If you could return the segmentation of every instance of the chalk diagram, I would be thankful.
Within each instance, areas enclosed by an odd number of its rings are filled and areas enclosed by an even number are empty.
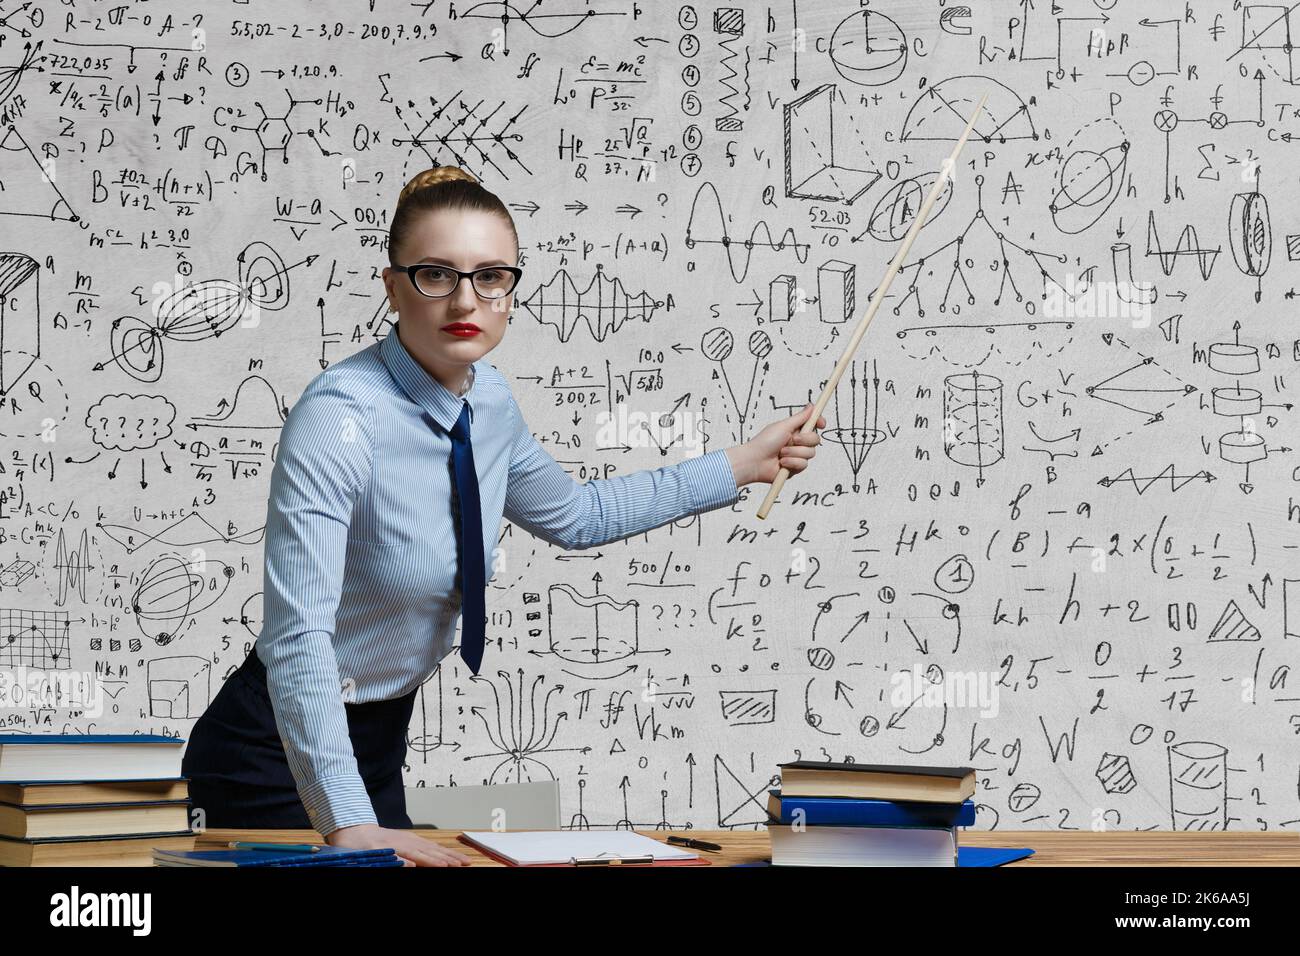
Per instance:
[[[810,297],[798,283],[798,277],[792,274],[777,275],[768,283],[765,315],[757,315],[758,321],[770,324],[782,346],[792,354],[807,358],[816,358],[825,353],[840,336],[839,326],[857,318],[856,266],[850,262],[838,259],[829,259],[819,265],[816,272],[816,294]],[[812,323],[803,319],[811,310],[809,306],[816,306],[817,322]],[[762,303],[758,301],[758,311],[762,310]]]
[[[84,605],[88,597],[87,585],[91,572],[99,570],[105,566],[101,555],[98,563],[92,563],[90,552],[91,548],[90,536],[86,528],[82,528],[75,547],[69,547],[68,536],[64,527],[59,527],[50,568],[57,574],[55,605],[62,608],[66,605],[70,594],[74,594]],[[21,581],[8,582],[0,575],[0,587],[16,586]],[[30,575],[30,570],[24,577]]]
[[[957,464],[977,469],[976,487],[982,487],[985,480],[985,469],[1003,460],[1005,456],[1005,433],[1003,417],[1004,398],[1002,381],[996,377],[976,371],[945,376],[943,395],[943,450],[948,459]]]
[[[1229,600],[1220,617],[1206,638],[1206,643],[1258,642],[1263,638],[1261,632],[1245,615],[1235,600]]]
[[[1024,451],[1047,454],[1049,463],[1059,458],[1077,458],[1079,454],[1076,446],[1082,432],[1082,428],[1076,427],[1054,436],[1040,433],[1034,421],[1031,417],[1026,423],[1028,430],[1038,445],[1025,444],[1021,446]]]
[[[0,569],[0,589],[16,589],[26,582],[34,578],[36,567],[34,563],[25,559],[19,558],[12,561],[7,565]],[[61,606],[61,602],[55,602]]]
[[[1165,422],[1165,413],[1199,390],[1159,364],[1154,358],[1143,354],[1112,333],[1104,333],[1100,338],[1108,346],[1125,350],[1138,356],[1137,360],[1103,379],[1085,388],[1086,395],[1108,405],[1133,413],[1142,419],[1136,425],[1094,445],[1091,456],[1101,455],[1116,441],[1133,435],[1140,430]],[[1110,427],[1111,418],[1107,417],[1105,427]]]
[[[1166,277],[1170,277],[1181,260],[1188,258],[1195,259],[1197,269],[1203,281],[1209,280],[1218,257],[1222,250],[1221,246],[1210,247],[1202,245],[1198,232],[1192,224],[1185,224],[1173,249],[1166,247],[1161,240],[1157,229],[1154,210],[1149,212],[1148,222],[1146,255],[1158,259],[1161,270]]]
[[[886,242],[900,241],[910,228],[926,197],[940,175],[937,170],[901,180],[884,193],[877,202],[870,215],[866,232],[875,239]],[[923,228],[931,227],[948,205],[953,195],[953,181],[949,177],[936,200]]]
[[[599,18],[630,16],[626,11],[608,11],[594,10],[589,7],[575,11],[563,11],[544,8],[537,4],[518,6],[506,0],[490,0],[475,4],[457,15],[459,19],[480,19],[499,26],[506,40],[501,52],[503,56],[509,56],[511,52],[508,42],[510,24],[516,22],[526,27],[536,36],[553,39],[568,35],[588,23],[595,24]],[[602,29],[593,25],[590,29],[597,30]]]
[[[959,139],[974,108],[987,90],[989,98],[972,132],[972,141],[977,138],[990,145],[1020,140],[1036,141],[1039,137],[1028,105],[1037,103],[1032,96],[1028,104],[1006,85],[988,76],[969,75],[951,77],[929,87],[919,95],[912,105],[905,119],[899,135],[900,142],[921,141],[955,141]]]
[[[1226,747],[1210,741],[1184,741],[1167,747],[1170,791],[1171,826],[1174,831],[1212,832],[1228,829],[1228,752]]]
[[[1154,304],[1158,297],[1158,288],[1155,283],[1138,283],[1134,281],[1132,270],[1132,251],[1131,244],[1126,242],[1118,242],[1111,245],[1112,273],[1117,297],[1125,303],[1144,306]]]
[[[942,689],[946,680],[943,668],[936,662],[930,662],[924,672],[923,681],[927,686],[916,688],[915,696],[902,708],[891,713],[885,724],[884,730],[904,732],[910,730],[906,722],[922,725],[923,739],[928,738],[924,746],[911,747],[899,742],[896,748],[907,754],[916,755],[924,754],[944,744],[950,706],[942,693],[935,695],[931,687]],[[921,701],[928,702],[917,714],[912,713],[913,708]],[[936,698],[938,707],[928,700],[933,694]]]
[[[104,396],[87,410],[85,422],[94,444],[111,451],[125,451],[148,450],[156,447],[173,434],[172,424],[176,416],[176,407],[163,395],[148,395],[111,394]],[[141,458],[139,482],[141,489],[149,487],[144,460]],[[105,475],[111,479],[116,479],[121,461],[119,456]],[[97,453],[89,459],[64,459],[68,463],[86,464],[100,457]],[[172,469],[164,454],[160,452],[164,473],[171,473]]]
[[[29,41],[25,41],[23,45],[23,53],[21,62],[16,65],[6,65],[0,66],[0,106],[6,104],[14,94],[23,76],[35,69],[34,65],[41,56],[44,40],[39,40],[34,45]]]
[[[461,748],[460,742],[447,740],[444,710],[446,704],[443,683],[443,667],[441,662],[429,677],[421,683],[417,696],[414,722],[418,722],[419,732],[412,737],[410,725],[407,730],[407,748],[420,755],[422,764],[429,765],[428,754],[446,747],[453,752]]]
[[[185,635],[196,623],[196,616],[219,601],[228,588],[236,571],[226,563],[208,556],[200,548],[188,562],[176,555],[162,555],[152,560],[144,570],[132,576],[136,586],[130,598],[130,609],[141,632],[157,646],[167,646]]]
[[[250,639],[249,647],[259,637],[263,627],[263,611],[262,602],[263,594],[260,590],[247,597],[241,605],[238,618],[223,618],[223,624],[239,623]]]
[[[0,607],[0,666],[15,668],[20,667],[47,670],[63,670],[71,668],[70,640],[70,619],[66,611],[40,611]]]
[[[604,342],[626,324],[638,321],[648,323],[666,303],[643,290],[634,294],[625,287],[620,279],[608,277],[601,264],[597,264],[595,276],[582,289],[567,270],[561,269],[518,303],[541,325],[553,327],[561,343],[568,343],[579,326],[584,326],[594,342]]]
[[[206,658],[195,656],[176,656],[150,660],[147,665],[147,678],[149,713],[151,717],[163,719],[194,719],[200,717],[211,702],[211,688],[212,662]]]
[[[628,659],[648,652],[640,647],[640,602],[634,599],[623,601],[599,590],[602,577],[597,571],[593,576],[595,592],[587,595],[567,583],[551,584],[547,591],[548,652],[563,661],[582,668],[581,673],[565,672],[590,679],[607,679],[622,676],[636,668]],[[648,653],[668,653],[653,650]]]
[[[1260,127],[1265,126],[1263,99],[1263,74],[1257,71],[1256,77],[1259,87],[1259,98],[1258,117],[1233,119],[1225,112],[1219,108],[1222,104],[1222,97],[1217,94],[1212,98],[1213,109],[1207,117],[1185,117],[1167,105],[1153,115],[1152,122],[1156,129],[1164,135],[1164,203],[1170,204],[1176,195],[1182,195],[1175,184],[1172,168],[1172,136],[1176,129],[1183,124],[1206,124],[1213,132],[1221,132],[1235,124],[1248,124]],[[1215,143],[1201,145],[1199,152],[1202,158],[1207,160],[1206,166],[1198,172],[1198,179],[1218,180],[1219,175],[1206,155],[1206,150],[1214,151]]]
[[[1194,483],[1208,484],[1218,479],[1207,470],[1201,470],[1190,474],[1180,473],[1178,468],[1172,464],[1167,466],[1155,475],[1138,475],[1131,466],[1113,476],[1104,476],[1096,483],[1105,488],[1122,487],[1131,487],[1140,497],[1153,488],[1166,489],[1172,492],[1176,492]]]
[[[1009,294],[1030,315],[1036,314],[1039,306],[1022,289],[1030,280],[1016,281],[1015,270],[1032,271],[1041,286],[1040,301],[1047,301],[1050,283],[1057,290],[1062,303],[1075,301],[1091,282],[1090,274],[1080,276],[1080,284],[1072,282],[1068,287],[1052,277],[1044,263],[1049,260],[1061,265],[1068,262],[1068,256],[1039,251],[1017,243],[989,220],[983,205],[983,175],[975,176],[977,191],[977,210],[953,239],[899,269],[898,276],[908,276],[907,292],[893,305],[893,314],[898,317],[909,304],[921,319],[927,315],[926,303],[931,297],[930,283],[942,281],[935,274],[944,266],[951,265],[937,308],[940,313],[960,314],[964,308],[978,303],[996,308],[1002,305],[1003,297]],[[989,299],[986,290],[971,286],[971,276],[990,274],[998,275],[998,286]],[[990,235],[982,238],[972,234],[977,225]]]
[[[749,386],[743,403],[738,399],[727,370],[727,361],[733,353],[735,345],[735,337],[729,329],[719,326],[705,332],[701,340],[701,351],[704,357],[718,366],[712,373],[711,380],[719,382],[729,403],[724,413],[724,418],[738,439],[743,441],[749,420],[757,406],[770,365],[768,360],[773,348],[770,336],[761,329],[751,333],[747,340],[747,350],[753,359]],[[739,422],[732,426],[733,412]]]
[[[841,407],[840,386],[833,393],[835,426],[821,431],[823,440],[837,445],[843,450],[853,476],[852,490],[856,492],[861,490],[859,477],[872,448],[887,439],[887,433],[880,428],[880,381],[875,360],[868,375],[867,363],[862,361],[860,370],[854,363],[849,365],[847,411]]]
[[[526,695],[524,670],[519,668],[514,683],[506,670],[497,670],[498,682],[477,674],[470,679],[475,684],[487,684],[492,694],[492,706],[474,705],[469,710],[480,723],[493,749],[485,753],[465,755],[465,761],[484,759],[497,761],[484,779],[486,784],[513,783],[556,779],[549,766],[541,759],[541,755],[567,752],[588,754],[591,747],[558,748],[553,745],[562,721],[567,720],[568,712],[561,710],[552,713],[552,702],[564,689],[560,683],[545,688],[543,699],[538,700],[539,689],[547,681],[540,673],[529,682]]]
[[[1289,412],[1294,408],[1291,403],[1265,404],[1262,390],[1242,385],[1242,378],[1261,373],[1259,348],[1240,342],[1240,321],[1233,325],[1234,338],[1232,342],[1213,343],[1208,350],[1208,366],[1212,371],[1235,378],[1233,385],[1211,388],[1211,408],[1214,415],[1238,420],[1238,429],[1224,433],[1218,437],[1217,445],[1220,458],[1227,463],[1241,466],[1244,474],[1237,487],[1244,493],[1249,494],[1256,489],[1250,478],[1251,465],[1265,461],[1271,452],[1266,440],[1257,430],[1257,421],[1262,415],[1270,425],[1277,420],[1265,409],[1274,408]],[[1291,450],[1286,448],[1273,448],[1279,452]]]
[[[67,388],[51,366],[42,361],[41,331],[43,326],[40,287],[40,267],[36,260],[22,252],[0,253],[0,436],[13,439],[52,435],[51,422],[56,426],[67,419],[70,409]]]
[[[758,784],[744,782],[731,768],[721,754],[715,754],[713,762],[717,824],[718,829],[758,828],[767,824],[770,819],[766,806],[767,792],[770,788],[780,788],[780,773],[761,778]]]
[[[1127,794],[1136,788],[1137,783],[1130,760],[1127,756],[1107,752],[1103,754],[1094,773],[1094,777],[1101,784],[1104,791],[1109,794]]]
[[[1107,117],[1079,128],[1065,145],[1063,158],[1056,171],[1053,193],[1049,206],[1053,221],[1061,232],[1075,236],[1096,225],[1110,209],[1124,189],[1130,143],[1121,126]]]
[[[1044,320],[1039,321],[991,323],[985,325],[939,324],[906,327],[895,332],[896,338],[901,342],[904,353],[920,362],[935,357],[954,367],[974,369],[995,358],[1007,366],[1017,366],[1034,358],[1061,354],[1074,340],[1075,322],[1068,320]]]
[[[773,240],[769,227],[764,220],[759,220],[746,239],[739,241],[732,237],[727,224],[731,217],[723,211],[720,197],[712,182],[704,181],[693,196],[684,241],[687,250],[693,250],[697,244],[721,246],[726,256],[733,280],[741,283],[746,277],[755,248],[764,248],[776,252],[783,252],[788,245],[800,263],[806,262],[809,252],[809,244],[799,242],[793,228],[787,228],[779,241]],[[717,222],[716,230],[706,230],[697,225],[697,214],[702,221],[710,210]],[[743,250],[743,259],[738,266],[732,252],[738,247]],[[755,240],[760,231],[766,234],[766,241]],[[701,209],[702,202],[707,209]]]
[[[1139,26],[1149,29],[1154,42],[1150,45],[1158,50],[1163,49],[1167,50],[1171,45],[1161,34],[1161,27],[1172,25],[1174,62],[1170,64],[1166,63],[1166,69],[1159,69],[1148,59],[1136,60],[1122,73],[1106,73],[1107,78],[1125,78],[1135,87],[1143,86],[1160,76],[1182,76],[1181,45],[1181,19],[1177,18],[1155,21],[1145,17],[1137,22]],[[1058,47],[1057,60],[1060,65],[1062,49],[1061,35],[1064,24],[1058,20]],[[1099,40],[1095,47],[1101,52],[1102,44]],[[1090,54],[1094,47],[1090,41],[1088,47]]]
[[[791,198],[811,199],[851,204],[878,181],[882,174],[872,165],[867,145],[870,137],[853,122],[837,121],[834,112],[836,97],[843,101],[834,84],[824,84],[785,106],[783,111],[784,121],[785,195]],[[854,163],[867,165],[844,166],[845,155],[853,157]],[[853,142],[845,144],[836,140],[851,135]]]
[[[214,279],[180,285],[153,305],[151,321],[125,314],[112,322],[111,361],[132,378],[145,383],[156,382],[161,378],[164,362],[163,345],[166,340],[194,342],[218,337],[242,321],[251,320],[257,325],[260,310],[277,311],[285,308],[290,300],[289,271],[300,266],[310,267],[319,256],[311,255],[288,266],[272,247],[262,242],[254,242],[243,248],[237,257],[237,280]],[[94,366],[95,371],[103,370],[107,363],[101,362]]]
[[[749,690],[719,691],[720,715],[726,726],[732,727],[749,726],[775,723],[776,716],[776,703],[777,689]]]
[[[742,8],[733,7],[716,10],[711,24],[714,34],[722,38],[716,42],[720,53],[717,66],[725,72],[717,80],[726,92],[719,99],[719,105],[727,111],[714,119],[714,129],[720,133],[737,133],[744,129],[745,120],[741,115],[741,111],[749,112],[752,95],[749,81],[751,54],[750,46],[744,43],[745,27],[745,13]],[[744,56],[743,73],[736,70],[734,62],[740,56],[734,48],[739,45],[744,45]],[[743,103],[739,109],[734,101],[743,99]]]
[[[1295,59],[1295,44],[1298,30],[1293,29],[1292,17],[1297,14],[1295,5],[1245,4],[1241,7],[1240,45],[1226,60],[1230,62],[1246,50],[1259,51],[1261,60],[1278,79],[1289,85],[1296,85],[1298,78]]]
[[[197,512],[192,512],[184,517],[165,525],[158,532],[148,532],[142,529],[114,523],[97,522],[96,527],[129,555],[148,545],[159,545],[180,550],[202,548],[208,544],[253,546],[261,543],[265,529],[264,525],[238,534],[222,532],[203,515]]]
[[[861,10],[853,13],[838,24],[831,36],[828,53],[834,67],[841,77],[857,85],[868,87],[884,86],[899,78],[907,67],[909,51],[907,37],[896,21],[881,13],[869,10]]]
[[[511,115],[506,115],[504,102],[480,114],[485,108],[485,101],[460,90],[442,100],[429,95],[427,104],[417,105],[414,100],[408,101],[405,110],[399,105],[393,106],[397,117],[408,135],[391,139],[391,145],[407,150],[400,181],[407,182],[419,171],[441,165],[459,165],[471,172],[481,181],[493,179],[488,170],[506,180],[510,178],[508,170],[516,166],[530,175],[534,172],[525,165],[516,150],[524,138],[515,128],[528,106],[522,106]],[[450,160],[444,153],[444,149],[451,154]],[[428,109],[427,118],[422,111]]]
[[[952,644],[945,652],[953,655],[959,650],[962,628],[960,607],[949,595],[965,592],[974,578],[965,556],[950,557],[935,573],[936,585],[942,593],[912,592],[909,596],[937,604],[936,613],[898,605],[893,588],[883,587],[876,593],[881,619],[880,641],[864,641],[873,612],[865,606],[860,592],[839,593],[818,602],[811,641],[804,658],[813,675],[803,684],[804,724],[825,736],[843,736],[845,731],[832,728],[850,724],[858,737],[872,739],[883,731],[899,733],[897,748],[910,754],[923,753],[941,744],[947,716],[926,708],[927,714],[913,715],[910,725],[903,724],[911,708],[923,694],[919,694],[901,710],[892,713],[883,723],[876,713],[858,710],[857,700],[885,700],[872,690],[861,690],[844,679],[849,667],[875,666],[894,636],[903,643],[903,653],[927,658],[940,649],[931,647],[934,640],[947,639]],[[943,670],[931,661],[925,673],[925,684],[943,681]]]
[[[289,118],[295,108],[301,104],[322,105],[322,99],[296,99],[286,88],[285,95],[289,101],[289,107],[282,115],[272,116],[259,101],[253,101],[263,118],[254,126],[231,125],[231,131],[253,132],[258,140],[261,150],[261,160],[257,167],[261,181],[266,182],[268,178],[268,154],[278,152],[284,165],[289,163],[289,147],[294,135],[305,135],[319,147],[323,156],[339,155],[326,149],[317,139],[315,130],[310,128],[304,131],[296,131],[289,124]]]
[[[17,125],[7,124],[0,138],[0,216],[13,216],[76,223],[82,221],[55,182],[55,177],[46,174],[46,168],[19,131]]]
[[[1259,303],[1262,297],[1262,278],[1269,266],[1271,257],[1272,239],[1268,207],[1265,197],[1257,190],[1235,195],[1230,206],[1228,222],[1229,244],[1237,267],[1243,275],[1256,279],[1254,302]],[[1256,169],[1256,183],[1260,175]]]
[[[255,477],[274,457],[274,449],[278,447],[278,435],[290,412],[283,398],[266,378],[260,375],[250,375],[238,382],[232,398],[222,397],[218,403],[217,411],[211,415],[194,415],[185,427],[192,435],[187,448],[193,460],[192,470],[194,477],[209,480],[216,465],[209,461],[223,461],[228,469],[228,478]],[[267,443],[264,432],[274,432],[277,439]]]

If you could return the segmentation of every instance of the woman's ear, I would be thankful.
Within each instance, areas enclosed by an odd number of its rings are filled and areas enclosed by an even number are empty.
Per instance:
[[[384,267],[381,274],[385,288],[387,300],[387,308],[390,313],[397,311],[397,299],[394,286],[395,274],[390,267]]]

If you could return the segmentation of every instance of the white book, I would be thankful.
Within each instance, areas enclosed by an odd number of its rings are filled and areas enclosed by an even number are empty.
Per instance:
[[[92,781],[150,779],[180,776],[184,739],[154,735],[78,735],[0,734],[0,781],[19,782]]]
[[[828,826],[810,825],[798,828],[790,826],[769,824],[773,865],[810,866],[922,866],[953,867],[957,865],[957,828],[927,827]]]

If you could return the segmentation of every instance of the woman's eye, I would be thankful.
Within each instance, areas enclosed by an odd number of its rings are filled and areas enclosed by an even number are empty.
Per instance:
[[[488,270],[479,273],[480,278],[486,281],[496,281],[501,277],[499,272],[495,270]]]

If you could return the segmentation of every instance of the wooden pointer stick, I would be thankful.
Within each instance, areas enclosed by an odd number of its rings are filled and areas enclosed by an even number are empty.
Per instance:
[[[878,310],[892,282],[908,254],[913,243],[954,169],[960,154],[988,98],[986,93],[978,103],[971,117],[903,240],[902,244],[872,297],[866,312],[847,344],[811,414],[800,428],[800,433],[809,433],[815,430],[817,422],[835,390],[869,324]],[[764,520],[790,473],[787,468],[781,467],[756,515]]]

